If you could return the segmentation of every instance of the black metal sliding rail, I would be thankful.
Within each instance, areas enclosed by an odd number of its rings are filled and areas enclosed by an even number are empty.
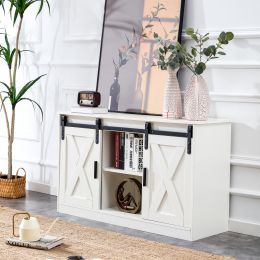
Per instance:
[[[96,144],[100,143],[99,142],[99,130],[113,131],[124,132],[137,133],[144,134],[145,136],[145,144],[144,146],[146,150],[148,149],[149,145],[149,135],[174,136],[173,137],[187,138],[187,153],[191,155],[191,149],[193,134],[193,127],[192,125],[188,125],[187,132],[165,131],[158,130],[154,130],[152,129],[152,125],[150,122],[146,122],[145,125],[144,129],[138,128],[119,127],[113,126],[103,126],[102,124],[102,120],[98,118],[96,120],[95,124],[86,124],[74,123],[68,122],[67,117],[66,115],[62,115],[61,118],[61,139],[64,140],[65,138],[65,128],[68,127],[79,128],[92,129],[96,130]]]

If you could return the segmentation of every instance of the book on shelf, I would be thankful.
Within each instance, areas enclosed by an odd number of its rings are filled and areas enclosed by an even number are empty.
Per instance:
[[[137,170],[138,172],[138,165],[139,149],[139,139],[138,137],[134,137],[133,156],[133,166],[132,170],[136,172]]]
[[[136,172],[141,171],[142,171],[143,167],[143,137],[140,135],[126,132],[126,133],[122,132],[120,133],[115,133],[115,168],[123,169],[123,170]]]
[[[22,241],[17,237],[6,238],[6,244],[8,244],[14,246],[24,247],[38,249],[45,250],[49,250],[60,245],[64,243],[63,238],[59,237],[51,236],[47,235],[49,236],[46,236],[37,241],[33,242]]]
[[[133,170],[133,162],[134,146],[134,137],[135,135],[131,133],[129,135],[129,170]]]
[[[130,142],[129,135],[131,134],[126,132],[125,135],[125,153],[124,158],[125,156],[125,161],[124,170],[128,171],[130,170],[129,167],[129,140]]]
[[[143,167],[143,138],[137,135],[136,135],[134,139],[134,146],[133,163],[133,171],[138,172],[138,171],[142,171]]]
[[[119,168],[124,170],[125,168],[125,134],[124,132],[120,132],[120,151],[119,164]]]
[[[142,171],[143,169],[143,138],[139,138],[139,142],[138,153],[138,171]]]
[[[120,134],[119,132],[115,132],[114,134],[115,146],[115,156],[114,167],[119,169],[120,167]]]
[[[78,106],[75,106],[71,107],[71,113],[88,114],[103,114],[108,113],[108,109],[104,107],[88,107]]]

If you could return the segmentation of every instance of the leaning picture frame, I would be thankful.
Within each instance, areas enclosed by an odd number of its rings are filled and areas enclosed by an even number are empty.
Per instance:
[[[158,69],[154,64],[157,53],[157,44],[153,36],[156,33],[165,39],[181,42],[181,36],[183,21],[185,0],[106,0],[103,24],[97,80],[96,90],[101,93],[101,105],[108,108],[110,112],[117,112],[143,114],[162,115],[164,87],[167,79],[167,72]]]

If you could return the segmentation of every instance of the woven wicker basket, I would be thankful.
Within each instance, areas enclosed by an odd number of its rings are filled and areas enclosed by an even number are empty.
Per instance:
[[[26,172],[23,168],[19,168],[16,173],[16,174],[12,179],[8,179],[7,176],[8,175],[2,175],[2,173],[0,173],[0,197],[14,199],[25,197],[26,193],[25,187],[26,181]],[[24,176],[18,176],[18,174],[20,170],[23,170],[24,172]]]

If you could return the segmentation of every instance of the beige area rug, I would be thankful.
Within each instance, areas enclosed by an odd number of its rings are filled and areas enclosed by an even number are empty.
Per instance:
[[[234,258],[215,255],[197,251],[181,248],[167,244],[150,241],[121,234],[100,229],[91,228],[74,223],[61,220],[58,221],[52,232],[54,235],[65,237],[65,244],[49,251],[45,251],[11,246],[5,244],[5,238],[11,236],[12,228],[12,215],[16,212],[16,210],[0,206],[0,260],[23,260],[27,259],[34,260],[40,259],[41,260],[67,259],[67,256],[74,255],[81,255],[85,257],[85,259],[106,259],[121,260],[125,259],[138,260],[152,259],[173,260],[230,260]],[[37,216],[42,229],[46,231],[53,220],[42,216]]]

